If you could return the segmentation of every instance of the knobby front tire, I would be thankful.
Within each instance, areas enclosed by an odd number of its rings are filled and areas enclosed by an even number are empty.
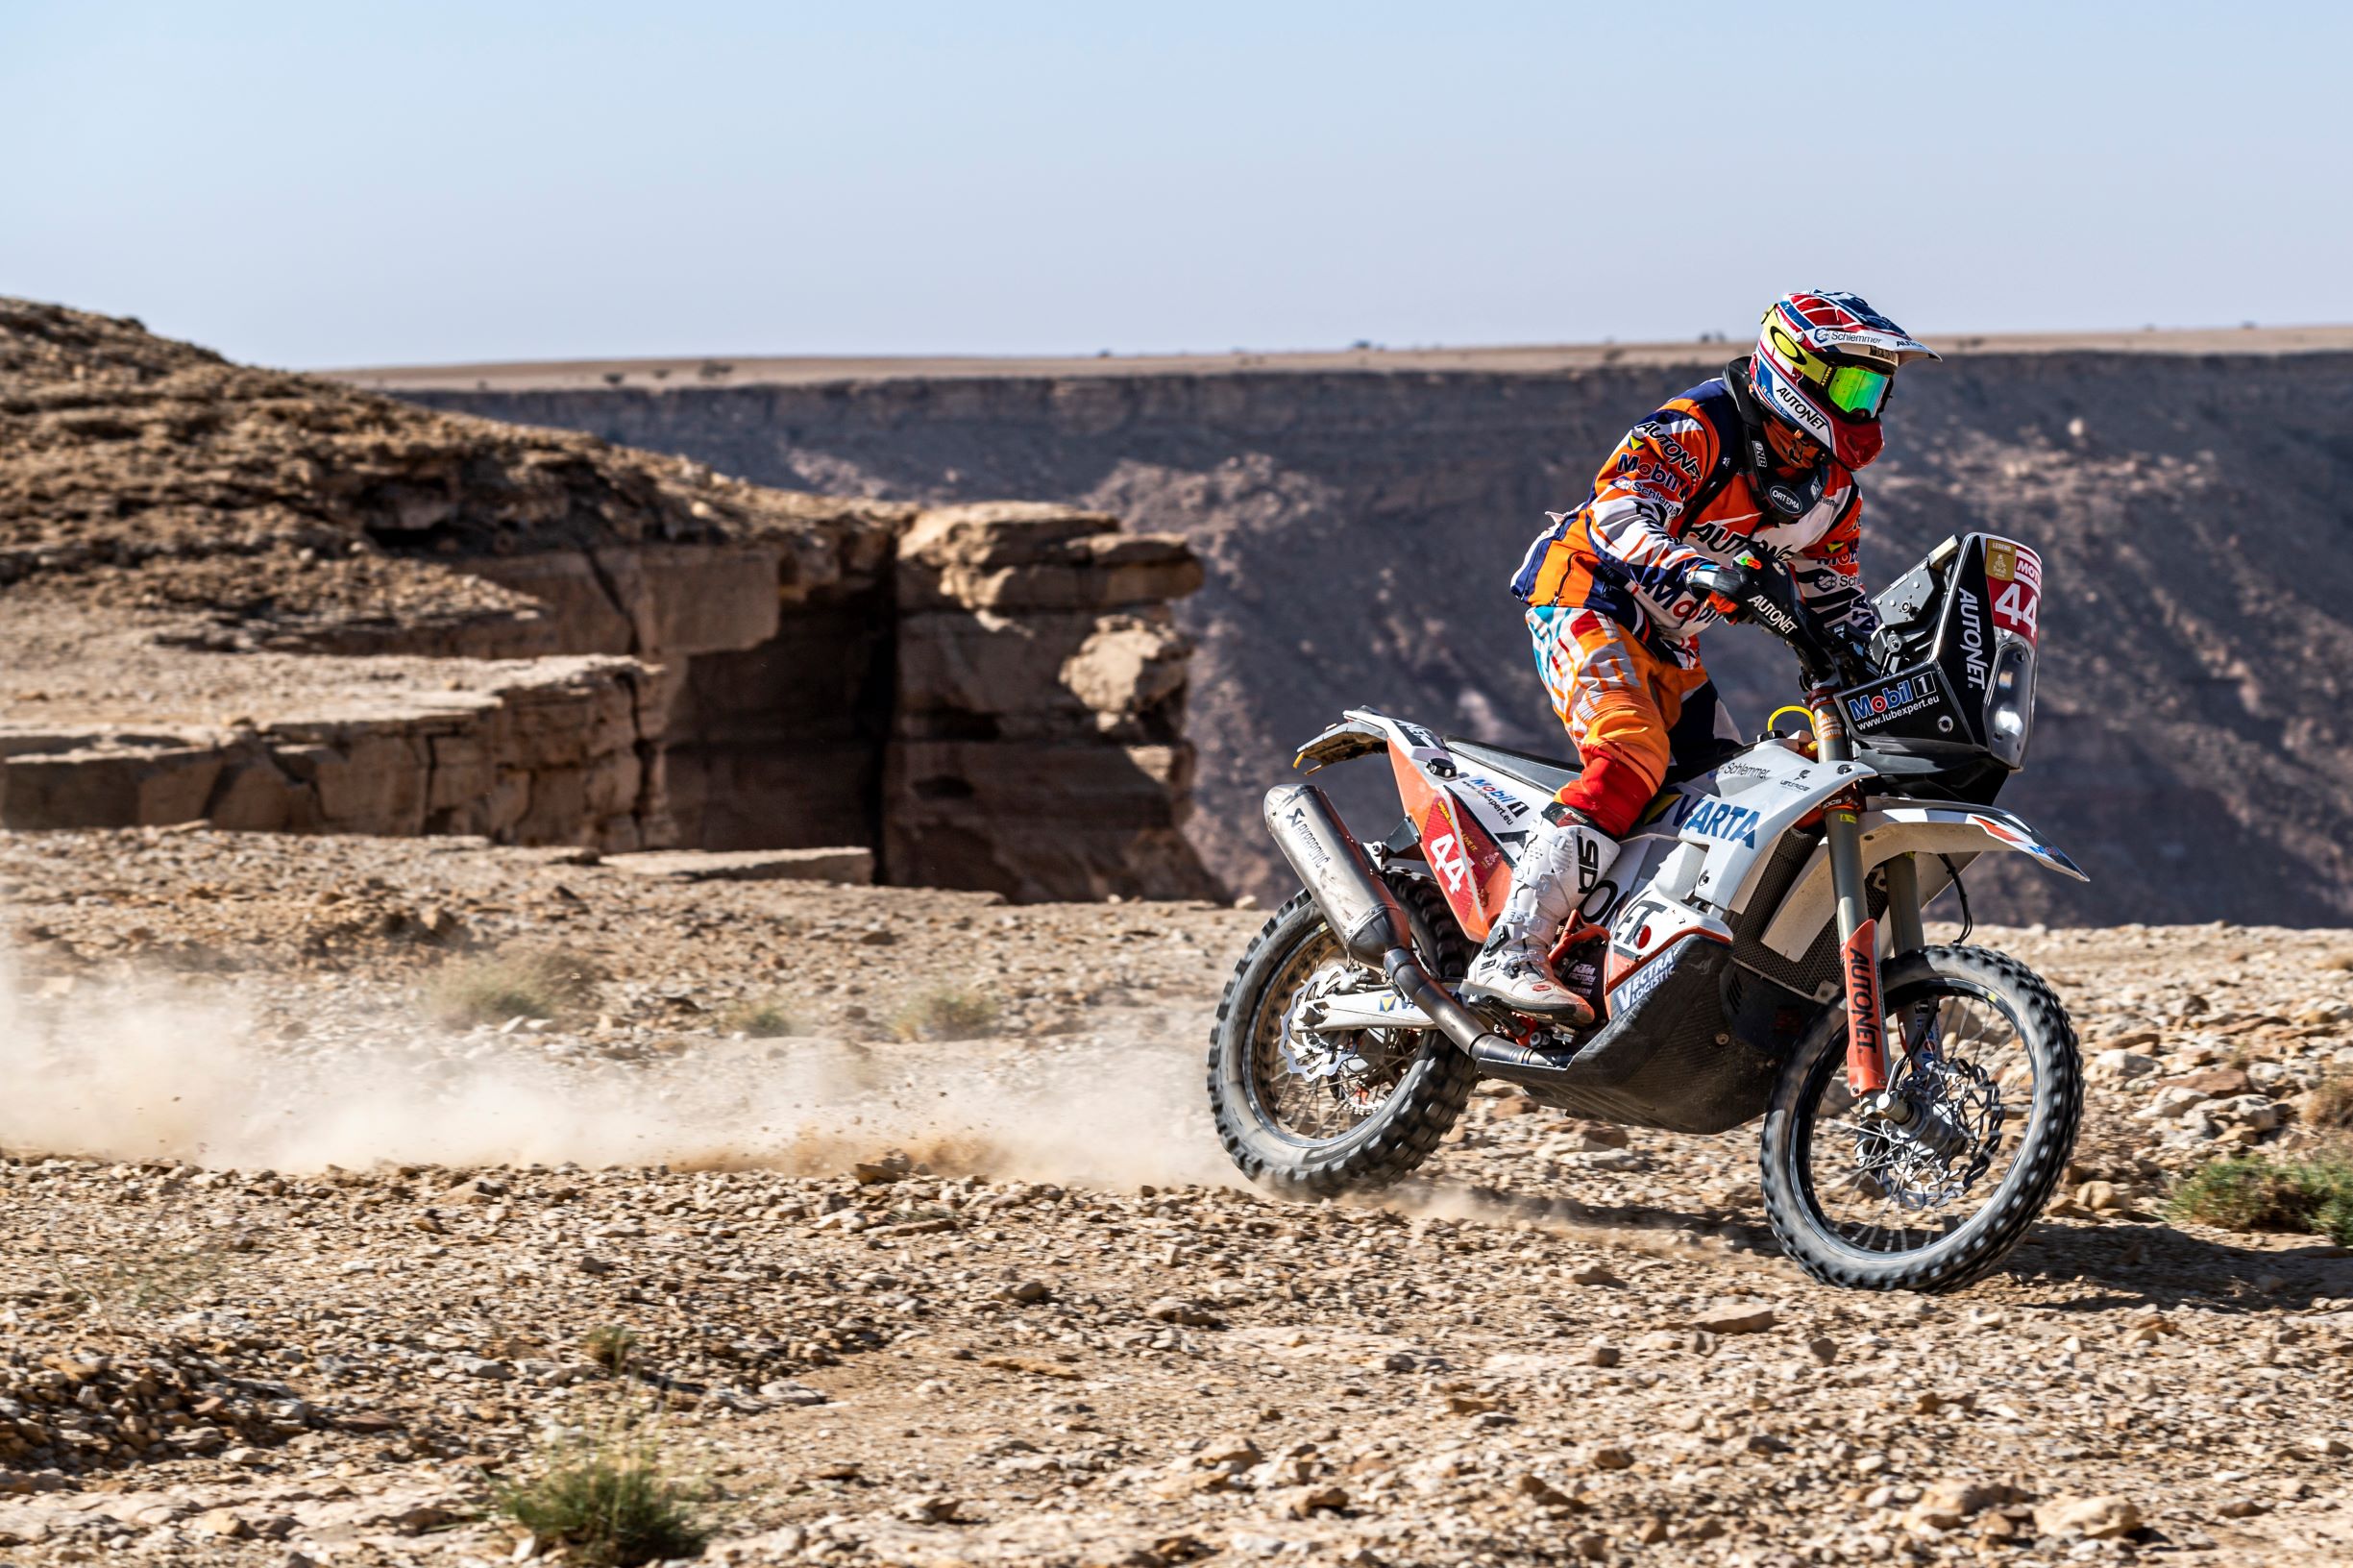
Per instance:
[[[1761,1155],[1765,1205],[1773,1232],[1788,1254],[1812,1277],[1842,1288],[1935,1292],[1960,1288],[1987,1275],[2018,1243],[2047,1203],[2070,1159],[2081,1118],[2083,1085],[2076,1037],[2067,1012],[2052,990],[2027,968],[2003,953],[1978,947],[1936,946],[1895,960],[1881,977],[1891,1038],[1900,1039],[1899,1009],[1934,1004],[1940,1020],[1950,1015],[2006,1022],[2015,1041],[1990,1046],[1993,1029],[1981,1024],[1948,1053],[1966,1060],[1973,1040],[1984,1056],[2001,1060],[2002,1141],[2014,1143],[1982,1180],[1991,1186],[1965,1193],[1966,1204],[1919,1211],[1919,1227],[1873,1222],[1872,1202],[1892,1210],[1885,1186],[1852,1185],[1843,1197],[1823,1175],[1837,1168],[1853,1145],[1852,1123],[1840,1119],[1848,1032],[1844,1007],[1831,1005],[1784,1066],[1766,1119]]]

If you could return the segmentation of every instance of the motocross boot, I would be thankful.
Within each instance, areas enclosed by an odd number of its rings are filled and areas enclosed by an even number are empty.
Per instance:
[[[1492,1000],[1515,1012],[1582,1028],[1595,1021],[1591,1006],[1583,997],[1560,984],[1550,966],[1548,957],[1569,920],[1597,887],[1619,853],[1620,845],[1571,808],[1556,803],[1546,810],[1543,825],[1530,838],[1515,868],[1511,891],[1483,945],[1470,967],[1461,994],[1467,1000]]]

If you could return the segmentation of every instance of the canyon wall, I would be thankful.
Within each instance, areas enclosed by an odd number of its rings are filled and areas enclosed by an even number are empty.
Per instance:
[[[1459,733],[1560,751],[1506,581],[1547,509],[1572,505],[1625,426],[1722,362],[1720,346],[1549,368],[1357,364],[1349,368],[1040,368],[1032,373],[758,380],[755,366],[717,366],[674,381],[619,366],[586,388],[412,375],[402,393],[424,403],[675,453],[761,482],[934,505],[1012,494],[1099,509],[1187,541],[1207,566],[1207,588],[1177,607],[1173,626],[1197,644],[1189,731],[1201,755],[1192,838],[1215,873],[1264,896],[1284,882],[1254,806],[1301,741],[1348,704],[1372,703]],[[2266,333],[2198,347],[1963,353],[1908,373],[1891,409],[1889,453],[1867,474],[1867,573],[1882,582],[1953,530],[1993,529],[2034,543],[2047,563],[2040,720],[2028,769],[2004,796],[2092,871],[2088,888],[1990,864],[1971,877],[1979,914],[2020,920],[2334,923],[2353,919],[2353,723],[2344,702],[2353,673],[2353,353],[2265,351]],[[1747,726],[1792,691],[1785,654],[1756,632],[1711,632],[1708,655]],[[1375,812],[1382,779],[1346,784],[1344,805]]]

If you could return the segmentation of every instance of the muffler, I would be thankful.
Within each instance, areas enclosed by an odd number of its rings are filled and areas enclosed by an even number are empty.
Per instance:
[[[1334,812],[1322,789],[1310,783],[1272,788],[1264,798],[1263,815],[1271,835],[1351,959],[1380,968],[1399,994],[1425,1013],[1458,1047],[1477,1060],[1520,1065],[1528,1049],[1487,1029],[1427,970],[1413,951],[1410,923],[1393,891],[1377,875],[1363,847]]]

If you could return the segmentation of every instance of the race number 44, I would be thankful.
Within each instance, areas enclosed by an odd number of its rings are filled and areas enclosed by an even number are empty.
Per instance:
[[[2041,571],[2039,558],[2031,549],[2006,541],[1992,541],[1986,549],[1986,570],[1991,597],[1991,612],[1997,626],[2010,631],[2032,643],[2037,639]]]

